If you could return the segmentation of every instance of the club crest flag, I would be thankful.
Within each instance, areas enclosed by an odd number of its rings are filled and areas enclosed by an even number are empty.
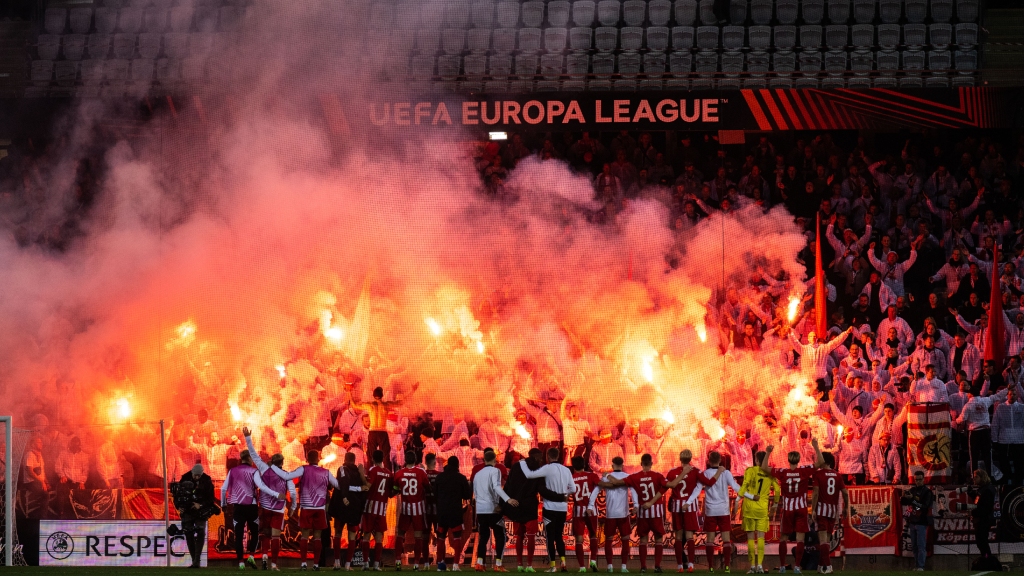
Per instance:
[[[908,430],[908,445],[907,456],[908,474],[911,478],[917,470],[924,471],[926,483],[949,483],[951,476],[950,453],[951,435],[949,406],[945,403],[923,403],[909,405],[907,426]]]

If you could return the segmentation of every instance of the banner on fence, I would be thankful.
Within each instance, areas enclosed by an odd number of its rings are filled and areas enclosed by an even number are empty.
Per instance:
[[[897,515],[898,510],[894,488],[887,486],[877,486],[855,487],[848,487],[851,501],[851,516],[844,520],[845,549],[848,554],[884,554],[896,552],[899,538]]]
[[[192,563],[183,534],[169,538],[163,521],[124,521],[44,520],[40,522],[39,543],[39,566],[142,566],[165,567],[170,554],[171,567],[187,567]],[[200,564],[206,567],[206,556],[205,551]]]

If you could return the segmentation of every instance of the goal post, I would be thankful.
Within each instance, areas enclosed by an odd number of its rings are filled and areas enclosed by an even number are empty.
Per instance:
[[[3,424],[4,432],[4,514],[3,541],[3,550],[6,566],[14,566],[14,512],[13,489],[13,470],[14,466],[13,451],[13,429],[11,416],[0,416],[0,420]]]

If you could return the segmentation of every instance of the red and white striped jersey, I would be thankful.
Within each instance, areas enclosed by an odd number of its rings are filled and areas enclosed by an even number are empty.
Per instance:
[[[338,487],[335,477],[327,470],[319,466],[307,464],[300,467],[302,475],[298,482],[299,502],[301,508],[308,509],[320,509],[325,507],[327,502],[328,490],[330,486]]]
[[[426,506],[426,515],[431,516],[437,516],[436,491],[436,486],[437,478],[440,473],[440,470],[424,470],[429,480],[429,490],[426,496],[425,502]]]
[[[695,468],[690,467],[685,478],[681,481],[670,491],[669,505],[669,510],[674,513],[680,513],[692,511],[696,511],[696,507],[692,510],[686,510],[684,506],[694,489],[698,489],[698,484],[702,484],[708,486],[712,486],[717,481],[714,479],[708,479]],[[674,481],[682,472],[682,467],[676,467],[669,471],[667,477],[667,481]]]
[[[366,474],[369,489],[364,509],[365,514],[381,516],[386,516],[389,499],[394,495],[393,488],[393,477],[391,472],[382,467],[375,465],[369,469]]]
[[[805,511],[808,507],[807,494],[811,480],[816,472],[814,468],[805,466],[794,469],[782,468],[772,468],[771,473],[779,482],[782,492],[782,511]]]
[[[600,480],[599,476],[592,472],[581,471],[577,472],[573,472],[573,480],[575,484],[575,490],[573,502],[573,518],[579,518],[584,517],[591,498],[591,493],[598,488],[597,484]]]
[[[832,469],[820,469],[816,471],[814,480],[815,485],[818,489],[818,499],[816,507],[815,514],[821,517],[828,518],[836,518],[839,512],[840,500],[842,489],[844,485],[842,477],[838,472]]]
[[[655,471],[640,471],[632,474],[624,480],[627,486],[632,487],[636,492],[639,498],[638,518],[663,518],[665,514],[664,495],[666,489],[664,476],[660,473]],[[650,507],[645,509],[642,505],[660,493],[662,496]]]
[[[426,511],[425,501],[429,488],[430,481],[424,469],[417,466],[403,468],[396,473],[394,484],[397,488],[401,497],[401,515],[425,515]]]

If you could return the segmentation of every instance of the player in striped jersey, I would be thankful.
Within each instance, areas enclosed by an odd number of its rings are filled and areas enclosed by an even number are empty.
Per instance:
[[[336,478],[327,470],[319,466],[319,451],[312,450],[307,453],[307,463],[291,473],[299,478],[298,489],[300,510],[299,514],[301,571],[307,569],[306,558],[309,551],[309,540],[313,541],[314,572],[319,570],[318,564],[322,549],[321,532],[329,527],[326,515],[328,487],[340,488]]]
[[[816,472],[811,504],[811,522],[817,524],[819,539],[818,549],[819,553],[819,573],[832,574],[830,551],[830,540],[836,524],[840,521],[841,515],[850,516],[850,501],[849,494],[840,474],[834,469],[835,461],[833,454],[826,453],[822,455],[825,464]],[[843,500],[843,506],[838,502],[841,493]]]
[[[572,533],[576,543],[575,550],[580,572],[586,572],[588,565],[585,560],[585,554],[583,546],[584,531],[589,538],[590,553],[591,559],[589,565],[593,571],[597,571],[598,538],[597,529],[597,516],[596,509],[590,505],[591,493],[598,489],[599,476],[593,472],[585,471],[585,460],[581,457],[573,457],[572,461],[575,490],[573,504]]]
[[[667,490],[665,478],[661,473],[652,471],[653,459],[651,455],[645,453],[640,457],[641,471],[633,473],[624,480],[625,484],[634,489],[639,498],[640,505],[638,510],[636,532],[639,537],[639,550],[641,569],[641,573],[646,573],[647,567],[647,547],[650,533],[654,532],[655,546],[655,566],[654,570],[657,574],[662,572],[661,563],[663,556],[663,541],[665,533],[665,509],[663,496]]]
[[[780,486],[776,480],[761,470],[760,466],[765,456],[765,451],[759,451],[755,456],[755,466],[748,467],[745,471],[741,488],[743,496],[748,496],[742,501],[743,529],[747,532],[748,555],[751,567],[748,573],[764,573],[762,564],[765,550],[765,536],[768,530],[770,513],[769,507],[770,499],[770,492],[774,489],[775,497],[775,504],[779,501],[781,494]]]
[[[406,532],[412,531],[414,537],[413,560],[413,570],[419,571],[420,556],[423,548],[423,536],[426,508],[425,501],[430,481],[424,469],[418,466],[419,459],[415,450],[409,450],[404,453],[406,466],[395,473],[393,487],[396,492],[401,496],[401,505],[395,539],[396,563],[396,570],[401,570]]]
[[[369,538],[372,534],[374,541],[374,570],[381,571],[381,562],[383,547],[383,537],[387,529],[386,517],[389,500],[394,496],[393,483],[393,476],[390,470],[384,468],[384,454],[382,450],[378,449],[372,452],[373,465],[366,473],[368,488],[365,508],[362,520],[362,533],[361,542],[364,561],[364,571],[369,569]]]
[[[788,538],[789,533],[796,533],[796,545],[794,549],[794,573],[801,574],[800,567],[804,550],[804,537],[808,530],[807,495],[816,467],[821,465],[822,459],[817,440],[812,438],[812,445],[816,454],[815,467],[805,466],[799,468],[800,452],[790,451],[787,456],[789,468],[769,468],[769,460],[774,447],[770,444],[766,449],[766,455],[761,464],[761,470],[775,478],[779,483],[783,494],[779,549],[779,572],[785,574]]]
[[[720,468],[719,472],[711,478],[707,478],[696,468],[690,465],[693,453],[687,448],[679,453],[680,466],[669,471],[667,475],[667,486],[672,489],[669,501],[669,510],[672,516],[673,527],[675,532],[675,549],[678,565],[678,573],[694,571],[695,553],[695,533],[700,530],[696,506],[687,504],[693,491],[700,492],[700,485],[712,486],[717,482],[724,468]],[[683,564],[684,541],[686,550],[687,564],[685,571]]]
[[[437,522],[437,507],[436,490],[437,476],[441,473],[436,467],[437,462],[435,453],[424,453],[424,464],[425,472],[429,481],[429,489],[426,495],[424,520],[425,526],[422,555],[424,559],[425,570],[429,570],[431,559],[429,555],[429,550],[431,539],[434,535]],[[443,541],[437,544],[439,558],[443,559],[445,550]]]

